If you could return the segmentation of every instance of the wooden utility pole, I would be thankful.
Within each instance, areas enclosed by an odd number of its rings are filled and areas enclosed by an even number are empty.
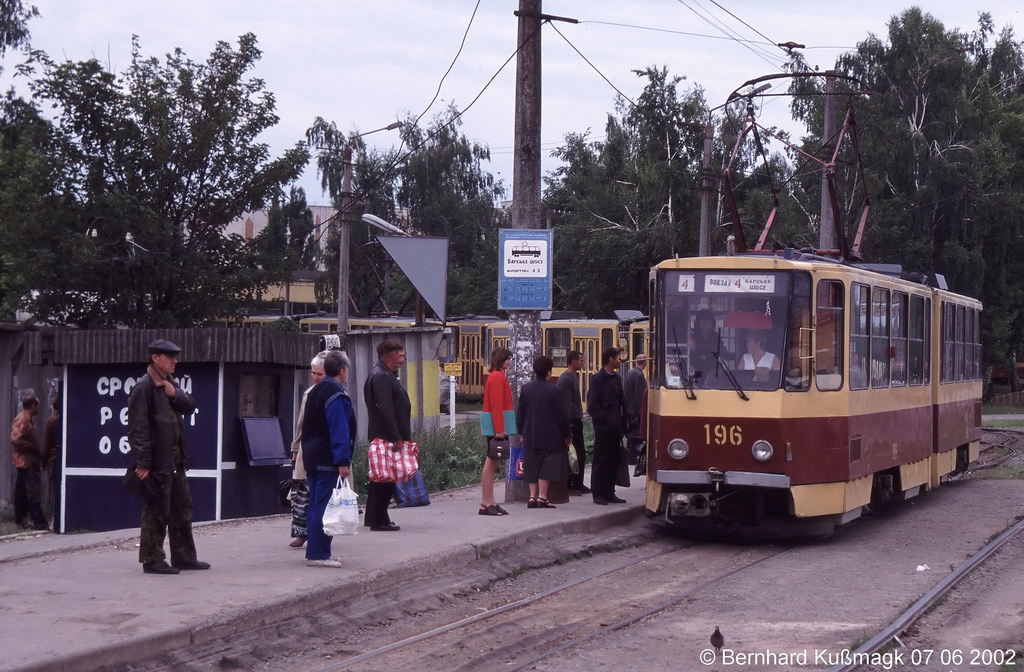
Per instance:
[[[542,229],[541,202],[541,8],[542,0],[520,0],[518,15],[518,43],[515,104],[513,192],[511,228],[516,229]],[[539,310],[516,310],[509,312],[509,347],[513,354],[510,379],[514,399],[518,401],[519,390],[532,378],[532,362],[540,347],[540,329]]]

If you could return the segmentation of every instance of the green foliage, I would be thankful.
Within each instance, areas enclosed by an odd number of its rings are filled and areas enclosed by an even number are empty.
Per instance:
[[[30,68],[42,71],[30,82],[35,99],[56,109],[51,139],[33,185],[36,208],[13,219],[5,233],[19,243],[9,250],[9,264],[28,271],[22,287],[37,292],[22,302],[41,321],[85,327],[177,327],[240,312],[256,303],[282,266],[237,235],[224,235],[225,226],[246,211],[264,208],[284,186],[298,177],[309,156],[301,145],[274,160],[258,137],[277,122],[273,98],[259,79],[246,76],[261,57],[253,34],[240,36],[237,50],[221,41],[205,63],[195,63],[177,49],[162,62],[143,56],[135,39],[131,65],[121,74],[110,73],[96,60],[59,63],[36,51]]]
[[[301,330],[297,322],[289,317],[282,317],[267,324],[264,328],[272,330],[297,332]]]
[[[15,47],[28,42],[29,36],[27,24],[30,19],[39,15],[37,8],[33,5],[25,6],[21,0],[3,0],[0,4],[0,58],[4,55],[7,49]]]
[[[1009,30],[995,37],[990,16],[982,13],[976,31],[947,30],[938,20],[914,7],[891,19],[886,40],[871,37],[839,61],[838,71],[858,77],[873,95],[856,103],[859,143],[873,200],[865,248],[869,261],[903,264],[907,269],[944,274],[951,289],[978,297],[987,305],[983,318],[984,359],[997,366],[1012,362],[1024,344],[1021,309],[1024,305],[1024,241],[1021,223],[1024,213],[1024,116],[1024,54]]]
[[[592,316],[607,316],[618,308],[647,309],[647,276],[651,265],[676,254],[695,254],[699,235],[700,189],[703,130],[708,113],[700,88],[683,93],[676,90],[680,79],[669,77],[665,69],[649,68],[635,73],[649,82],[633,108],[620,103],[617,117],[609,114],[604,142],[591,141],[586,133],[567,135],[565,145],[554,152],[564,163],[548,177],[544,204],[552,213],[555,232],[554,268],[556,285],[565,292],[559,301],[562,308],[580,310]]]
[[[455,434],[450,434],[447,427],[440,427],[432,431],[419,433],[414,438],[420,444],[420,466],[429,491],[433,492],[456,488],[480,482],[481,473],[486,455],[485,444],[480,432],[479,422],[464,422],[456,425]]]
[[[401,126],[402,144],[416,149],[402,156],[398,151],[368,151],[356,132],[346,137],[335,124],[318,118],[306,134],[309,144],[318,149],[317,162],[320,179],[340,211],[344,212],[344,156],[347,148],[353,157],[350,262],[350,295],[361,312],[410,309],[413,287],[380,246],[374,243],[375,232],[358,219],[366,211],[414,233],[448,238],[450,244],[448,266],[448,314],[494,313],[497,290],[497,231],[503,224],[493,205],[503,194],[503,189],[480,165],[490,157],[487,147],[469,141],[458,129],[457,110],[449,108],[424,129],[411,118]],[[339,247],[336,229],[328,237],[324,279],[316,288],[319,302],[335,301]]]

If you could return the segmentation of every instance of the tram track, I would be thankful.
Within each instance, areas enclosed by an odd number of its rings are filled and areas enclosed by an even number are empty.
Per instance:
[[[360,654],[315,671],[326,672],[348,669],[395,669],[399,667],[462,670],[502,669],[511,672],[527,668],[548,657],[585,644],[677,605],[686,599],[786,551],[792,547],[730,547],[717,544],[696,544],[660,550],[578,578],[533,595]],[[602,609],[598,614],[580,606],[588,604],[590,595],[600,595]],[[656,585],[651,585],[649,576],[666,577]],[[686,554],[685,562],[678,561],[681,553]],[[644,572],[633,572],[639,565]]]
[[[942,580],[895,619],[854,651],[850,652],[849,661],[832,667],[828,672],[849,672],[866,667],[872,655],[895,642],[899,647],[904,646],[899,636],[911,627],[963,580],[983,565],[1000,548],[1024,532],[1024,519],[1022,519],[987,544],[973,556],[951,572]]]

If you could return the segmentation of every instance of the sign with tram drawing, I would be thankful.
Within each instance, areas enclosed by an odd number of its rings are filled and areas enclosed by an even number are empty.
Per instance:
[[[551,260],[552,230],[540,230],[502,229],[499,238],[499,293],[498,308],[504,310],[543,310],[551,308],[552,284]]]

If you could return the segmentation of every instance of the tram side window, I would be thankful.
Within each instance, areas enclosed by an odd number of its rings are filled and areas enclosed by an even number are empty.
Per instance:
[[[927,365],[927,357],[925,353],[926,334],[929,332],[926,326],[927,311],[925,307],[925,298],[920,296],[911,296],[909,308],[908,371],[909,384],[913,386],[921,386],[925,380],[925,369]]]
[[[890,321],[890,293],[888,289],[882,288],[874,288],[872,292],[871,341],[871,387],[876,388],[889,387],[890,359]]]
[[[808,390],[810,385],[811,347],[811,335],[810,322],[811,284],[809,274],[799,273],[794,275],[792,310],[787,337],[784,384],[787,391]]]
[[[953,382],[955,378],[955,306],[948,302],[942,302],[941,307],[942,322],[941,327],[942,334],[941,355],[941,370],[940,383],[946,383]]]
[[[560,328],[551,327],[543,330],[545,342],[544,347],[545,355],[555,360],[556,354],[561,355],[561,360],[565,360],[566,355],[561,353],[566,353],[572,349],[572,342],[571,333],[569,328]],[[556,365],[557,366],[566,366],[566,364]]]
[[[972,308],[970,311],[970,322],[972,330],[971,334],[972,362],[972,380],[981,380],[981,332],[980,321],[981,315],[980,311]]]
[[[966,307],[959,304],[956,308],[956,347],[955,351],[956,369],[956,378],[957,382],[965,380],[965,343],[966,321]]]
[[[870,299],[869,288],[865,285],[855,283],[851,287],[850,347],[850,389],[865,389],[868,385],[869,349],[870,339]]]
[[[842,388],[843,380],[843,326],[845,321],[844,310],[844,285],[838,281],[823,280],[818,283],[817,290],[814,345],[816,349],[813,361],[816,371],[815,381],[818,389],[824,391],[838,390]]]
[[[892,347],[891,380],[894,387],[907,385],[908,338],[907,311],[908,297],[906,293],[900,292],[893,292],[892,309],[891,336]]]

